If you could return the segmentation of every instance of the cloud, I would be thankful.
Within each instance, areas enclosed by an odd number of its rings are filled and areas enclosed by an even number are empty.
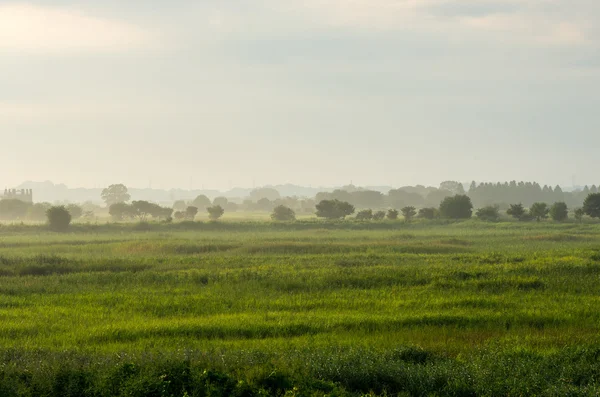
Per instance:
[[[84,51],[121,51],[133,48],[142,48],[151,46],[155,40],[152,34],[139,27],[124,22],[87,15],[75,9],[58,7],[48,7],[25,3],[16,3],[10,2],[6,4],[0,4],[0,50],[6,50],[18,52],[42,52],[46,53]]]

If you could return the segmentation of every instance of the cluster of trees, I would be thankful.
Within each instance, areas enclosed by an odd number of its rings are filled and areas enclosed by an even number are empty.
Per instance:
[[[34,221],[39,222],[47,220],[47,211],[53,206],[49,203],[31,203],[25,202],[15,199],[5,199],[0,201],[0,220],[7,221]],[[94,216],[94,212],[75,204],[70,204],[64,207],[70,214],[72,219],[76,219],[85,218],[89,219]]]

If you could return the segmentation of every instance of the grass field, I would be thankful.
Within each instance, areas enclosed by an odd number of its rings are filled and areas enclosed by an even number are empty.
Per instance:
[[[291,396],[384,394],[391,395],[599,395],[600,387],[600,224],[490,223],[471,221],[460,223],[322,223],[311,221],[281,224],[257,221],[160,225],[75,225],[69,234],[48,233],[42,226],[0,226],[0,396],[104,396],[287,395]]]

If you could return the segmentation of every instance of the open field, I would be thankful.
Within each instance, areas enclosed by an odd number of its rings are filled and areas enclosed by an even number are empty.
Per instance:
[[[257,221],[160,225],[75,225],[70,234],[47,233],[42,226],[0,226],[0,396],[71,395],[109,396],[278,395],[359,395],[363,393],[421,395],[598,395],[600,388],[600,224],[505,223],[464,222],[460,223],[323,223],[312,221],[283,224]]]

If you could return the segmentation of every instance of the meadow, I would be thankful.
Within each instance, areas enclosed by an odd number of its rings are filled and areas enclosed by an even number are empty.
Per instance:
[[[215,223],[73,225],[68,233],[51,233],[42,226],[22,225],[0,226],[0,396],[148,396],[285,395],[289,396],[428,395],[482,396],[519,395],[600,395],[600,225],[570,223],[466,222],[321,222],[304,220],[289,224],[238,220]]]

